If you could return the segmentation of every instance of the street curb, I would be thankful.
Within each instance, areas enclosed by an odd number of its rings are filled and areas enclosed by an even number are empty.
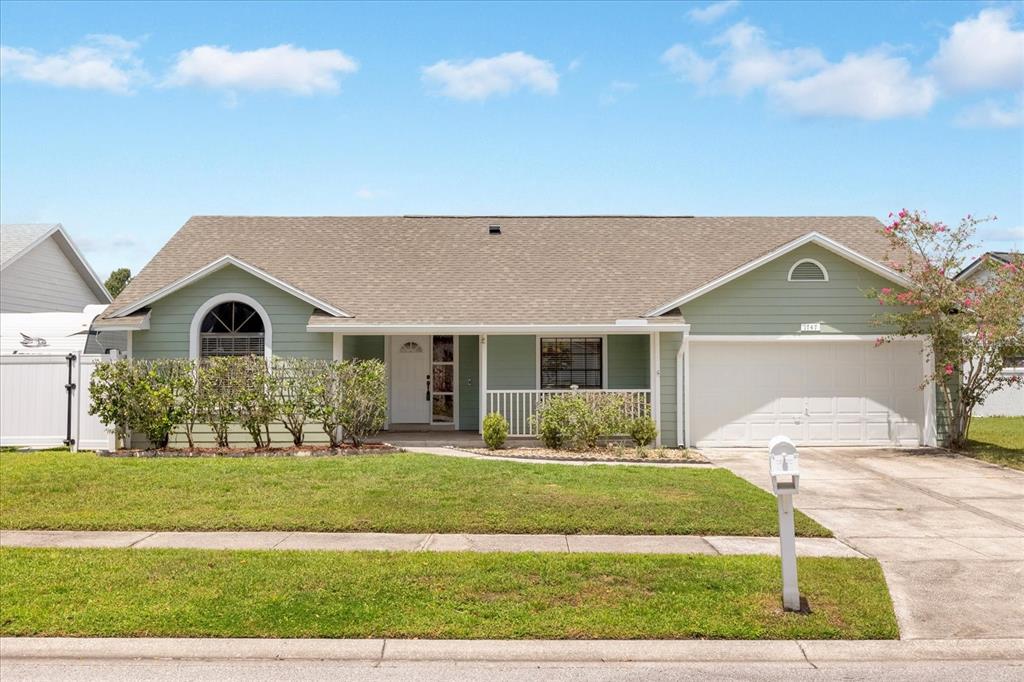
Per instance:
[[[0,658],[7,661],[41,659],[110,660],[164,659],[210,661],[265,660],[306,660],[392,662],[615,662],[700,663],[799,662],[812,664],[834,662],[1024,661],[1024,639],[864,641],[793,640],[749,641],[709,640],[422,640],[391,639],[235,639],[139,638],[36,638],[0,637]]]

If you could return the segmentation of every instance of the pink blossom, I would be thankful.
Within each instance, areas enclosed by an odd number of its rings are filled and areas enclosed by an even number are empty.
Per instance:
[[[874,346],[877,347],[881,346],[884,342],[885,341],[883,337],[877,337],[875,341]]]
[[[886,296],[891,294],[892,293],[892,289],[887,287],[881,289],[881,293]]]
[[[944,368],[944,373],[947,375],[952,375],[953,373],[953,366],[951,363],[947,363]]]

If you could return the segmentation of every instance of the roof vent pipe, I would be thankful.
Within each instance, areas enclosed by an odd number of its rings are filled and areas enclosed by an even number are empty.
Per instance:
[[[498,224],[491,224],[488,228],[488,235],[501,235],[501,226]]]

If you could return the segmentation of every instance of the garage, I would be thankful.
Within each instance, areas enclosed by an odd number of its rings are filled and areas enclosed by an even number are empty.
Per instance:
[[[924,372],[920,340],[899,341],[876,348],[871,340],[758,341],[747,338],[739,341],[703,340],[696,336],[690,338],[689,389],[691,440],[698,447],[763,446],[774,436],[783,433],[799,445],[881,445],[914,446],[922,444],[926,425],[926,392],[919,389]]]

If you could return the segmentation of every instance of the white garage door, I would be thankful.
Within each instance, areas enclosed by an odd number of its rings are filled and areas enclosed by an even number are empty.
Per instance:
[[[698,342],[690,340],[690,402],[692,435],[697,446],[765,446],[772,436],[784,434],[800,445],[920,445],[924,425],[925,399],[920,387],[923,372],[920,342],[896,342],[876,348],[872,342]]]

